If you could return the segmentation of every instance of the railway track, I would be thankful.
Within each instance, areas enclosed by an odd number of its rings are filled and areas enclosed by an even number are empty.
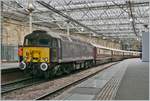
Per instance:
[[[15,67],[16,68],[3,69],[2,68],[1,73],[2,75],[10,73],[18,72],[22,72],[20,69]]]
[[[48,92],[40,96],[39,96],[35,99],[33,100],[48,100],[48,98],[52,97],[50,96],[55,96],[56,94],[56,96],[61,92],[65,91],[65,89],[69,88],[87,79],[93,76],[106,69],[112,66],[113,65],[117,64],[119,62],[115,62],[117,63],[112,64],[101,69],[95,72],[84,77],[74,81],[68,84],[67,82],[66,85],[61,86],[60,88],[56,89],[53,91]]]
[[[16,67],[15,68],[11,67],[13,68],[3,69],[1,71],[1,85],[8,83],[6,82],[11,82],[17,80],[29,77],[29,74],[28,73],[24,73],[23,71]]]
[[[28,78],[24,78],[22,79],[16,80],[2,84],[1,87],[1,94],[7,93],[15,90],[30,86],[35,84],[44,82],[46,80],[38,79],[40,78],[26,77]]]
[[[67,76],[61,77],[56,78],[49,81],[46,81],[42,83],[38,83],[38,84],[33,83],[33,86],[30,86],[24,89],[22,86],[23,89],[19,89],[14,92],[16,93],[10,92],[3,94],[2,95],[2,99],[20,100],[38,100],[49,99],[53,99],[54,97],[59,95],[71,87],[76,85],[87,79],[108,68],[120,62],[112,62],[114,63],[110,63],[101,65],[94,66],[94,68],[89,68],[82,71],[82,69],[80,72],[76,72],[72,74]]]

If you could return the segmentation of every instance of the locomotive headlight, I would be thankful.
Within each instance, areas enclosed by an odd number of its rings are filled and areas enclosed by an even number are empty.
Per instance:
[[[48,60],[48,58],[42,58],[42,61],[43,59],[46,63]]]
[[[20,69],[23,70],[26,68],[26,63],[22,61],[19,66]]]
[[[48,60],[48,58],[45,58],[46,63]]]
[[[42,63],[40,66],[40,68],[42,71],[46,71],[48,69],[48,65],[46,63]]]

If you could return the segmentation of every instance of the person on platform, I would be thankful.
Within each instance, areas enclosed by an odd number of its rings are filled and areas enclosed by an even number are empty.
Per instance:
[[[23,59],[23,48],[21,47],[19,47],[18,51],[19,61],[20,63]]]

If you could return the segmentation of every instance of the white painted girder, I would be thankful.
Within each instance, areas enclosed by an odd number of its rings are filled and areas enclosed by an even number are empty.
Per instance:
[[[73,0],[68,4],[70,0],[45,0],[43,1],[48,2],[50,1],[50,4],[56,8],[56,9],[61,10],[65,9],[64,12],[70,12],[71,10],[70,16],[76,18],[76,20],[81,21],[87,26],[88,26],[95,29],[93,30],[103,30],[98,32],[103,33],[108,33],[112,34],[117,33],[121,34],[128,33],[132,33],[132,29],[127,29],[131,27],[128,17],[127,13],[121,11],[123,10],[121,9],[114,5],[115,6],[110,6],[110,9],[106,9],[108,5],[112,5],[113,3],[111,2],[112,0],[105,0],[102,1],[107,1],[107,5],[106,3],[99,0],[94,0],[94,2],[90,2],[91,0],[86,1],[87,0]],[[56,14],[49,11],[50,12],[47,12],[47,9],[39,5],[35,1],[37,0],[32,0],[34,1],[33,3],[35,6],[34,16],[38,17],[40,19],[35,21],[36,22],[40,22],[44,24],[45,20],[46,21],[53,23],[53,22],[60,25],[60,26],[64,26],[63,30],[64,29],[67,29],[65,28],[64,23],[66,22],[64,18],[61,17]],[[134,7],[134,11],[133,13],[137,19],[135,20],[136,24],[136,28],[140,29],[140,31],[145,30],[142,28],[143,24],[147,24],[149,15],[148,14],[149,8],[146,3],[143,5],[137,5]],[[21,4],[24,7],[22,8],[17,8],[16,4],[8,3],[8,6],[4,8],[4,12],[8,11],[9,12],[13,12],[15,15],[15,12],[17,12],[16,15],[12,16],[11,14],[9,15],[7,14],[8,18],[9,16],[16,17],[17,20],[19,16],[20,18],[20,20],[28,16],[23,14],[19,15],[19,13],[24,12],[23,10],[26,8],[28,1],[29,0],[14,0]],[[89,12],[88,13],[87,16],[82,18],[82,17],[84,14],[84,12],[78,8],[83,8],[85,11],[85,9]],[[134,2],[134,3],[139,2],[149,2],[149,0],[130,0]],[[74,29],[75,28],[80,29],[80,26],[76,25],[72,23],[72,24],[70,28]],[[112,1],[116,2],[118,4],[123,4],[126,2],[119,0],[114,0]],[[53,15],[56,19],[51,19],[48,15],[48,13],[49,13]],[[93,9],[95,7],[99,7],[103,9]],[[85,1],[87,2],[81,3],[76,3],[81,1]],[[102,16],[99,18],[95,18],[99,16]],[[74,9],[78,9],[79,10],[72,10]],[[8,1],[3,1],[5,2],[10,2]],[[104,11],[105,13],[101,15]],[[111,7],[114,7],[112,10]],[[86,8],[86,7],[88,8],[87,10]],[[120,16],[120,17],[117,16],[121,15]],[[122,31],[117,31],[120,30]]]

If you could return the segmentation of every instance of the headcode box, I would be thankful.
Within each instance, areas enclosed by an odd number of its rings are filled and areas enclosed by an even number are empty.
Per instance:
[[[142,61],[145,62],[149,62],[150,59],[149,54],[149,44],[150,46],[149,41],[149,32],[143,32],[142,35]]]

